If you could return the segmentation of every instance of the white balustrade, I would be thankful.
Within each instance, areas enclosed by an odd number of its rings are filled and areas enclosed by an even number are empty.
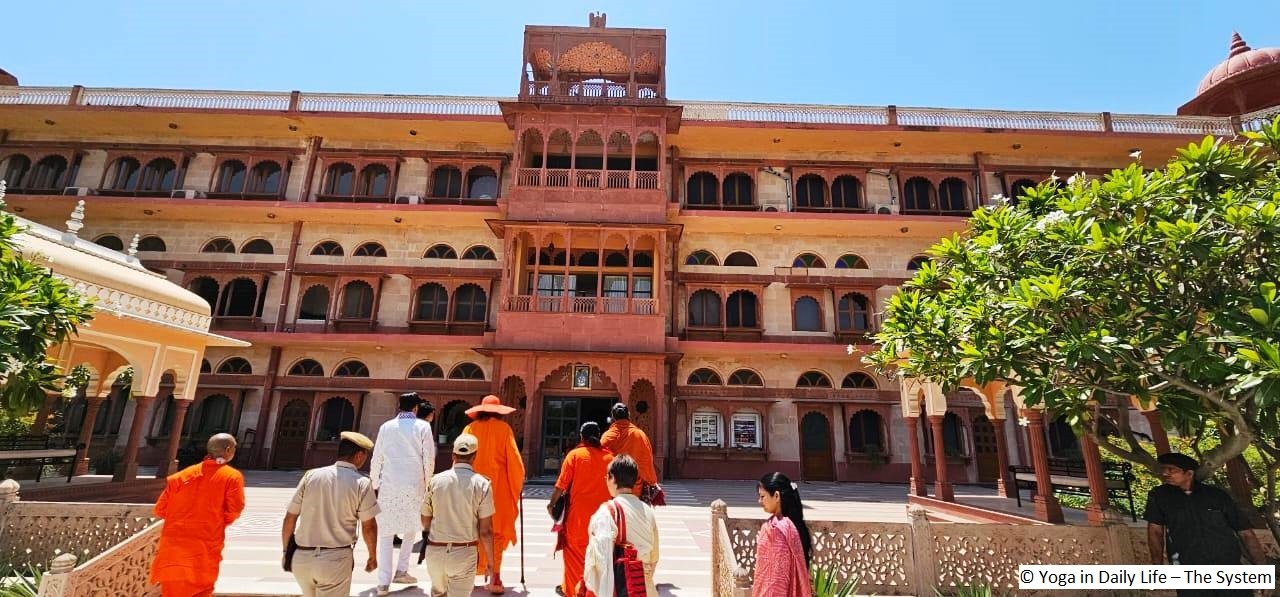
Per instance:
[[[975,110],[928,108],[897,108],[897,124],[904,126],[918,126],[1050,130],[1081,131],[1104,131],[1104,125],[1101,113],[1087,113]]]
[[[268,110],[283,111],[289,109],[290,93],[219,91],[146,89],[86,89],[82,91],[79,100],[80,105],[95,106],[202,109]]]
[[[501,116],[497,98],[435,96],[385,95],[367,94],[303,94],[299,101],[299,111],[365,113],[390,113],[480,116]]]
[[[1112,115],[1112,127],[1115,132],[1132,133],[1182,135],[1230,135],[1234,132],[1229,118],[1219,117],[1140,115]]]
[[[56,87],[0,86],[0,104],[33,105],[65,105],[69,103],[72,88]]]

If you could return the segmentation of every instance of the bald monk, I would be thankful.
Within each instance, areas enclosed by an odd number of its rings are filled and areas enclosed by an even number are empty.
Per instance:
[[[480,404],[465,411],[474,421],[463,430],[464,434],[474,435],[478,441],[479,449],[473,462],[473,470],[490,481],[495,511],[492,520],[493,546],[493,575],[485,589],[491,594],[500,595],[506,592],[500,577],[503,551],[517,542],[516,525],[525,474],[524,464],[511,427],[502,418],[515,411],[513,407],[502,405],[498,397],[490,395],[484,398]],[[484,574],[489,567],[482,550],[478,556],[477,575]]]
[[[658,480],[653,461],[653,449],[650,441],[644,431],[630,422],[628,407],[622,403],[616,403],[611,410],[612,424],[602,437],[601,445],[615,456],[628,455],[635,461],[639,471],[639,479],[633,489],[633,495],[640,496],[644,485],[656,485]]]
[[[164,490],[154,508],[155,515],[164,520],[158,550],[151,569],[150,582],[160,584],[162,597],[211,597],[218,576],[224,542],[224,529],[237,519],[245,507],[244,480],[240,472],[228,465],[236,454],[236,440],[232,435],[221,433],[213,436],[207,441],[207,454],[203,461],[169,476]]]
[[[569,452],[562,463],[560,472],[547,507],[549,514],[562,494],[568,493],[568,504],[563,526],[564,548],[563,560],[564,570],[562,582],[557,592],[562,595],[572,596],[578,595],[578,586],[583,578],[586,550],[590,539],[589,526],[590,520],[602,504],[612,498],[606,482],[608,468],[613,456],[601,446],[601,431],[598,423],[589,420],[580,427],[580,444]]]

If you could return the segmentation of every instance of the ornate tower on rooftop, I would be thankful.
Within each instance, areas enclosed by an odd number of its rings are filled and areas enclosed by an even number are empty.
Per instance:
[[[1178,115],[1234,116],[1273,106],[1280,105],[1280,47],[1253,49],[1247,45],[1239,33],[1233,33],[1227,59],[1220,63],[1207,73],[1199,85],[1196,96],[1178,109]]]

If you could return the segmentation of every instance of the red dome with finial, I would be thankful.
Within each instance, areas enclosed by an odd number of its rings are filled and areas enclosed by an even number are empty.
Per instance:
[[[1269,65],[1280,65],[1280,48],[1271,48],[1253,49],[1249,47],[1238,33],[1233,33],[1228,58],[1213,68],[1203,79],[1198,87],[1197,94],[1202,94],[1221,82],[1249,71]]]

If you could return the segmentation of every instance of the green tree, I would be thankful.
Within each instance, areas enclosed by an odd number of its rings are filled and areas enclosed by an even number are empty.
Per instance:
[[[6,212],[0,212],[0,418],[20,417],[42,404],[47,391],[60,391],[65,377],[47,357],[47,350],[76,332],[76,326],[91,319],[91,303],[73,291],[70,286],[52,274],[49,269],[25,258],[16,251],[15,236],[24,230],[16,217]],[[4,207],[4,182],[0,180],[0,210]]]
[[[1266,460],[1267,520],[1280,539],[1275,495],[1271,494],[1280,454],[1280,301],[1277,297],[1277,269],[1280,258],[1280,119],[1258,131],[1231,142],[1209,138],[1184,148],[1162,168],[1146,169],[1136,163],[1096,180],[1049,181],[1007,204],[976,211],[966,232],[943,240],[930,250],[935,262],[922,268],[889,302],[879,339],[882,348],[866,358],[880,370],[929,379],[951,390],[965,377],[980,383],[1005,379],[1021,387],[1026,402],[1065,416],[1080,432],[1091,435],[1104,450],[1155,470],[1154,457],[1129,428],[1127,410],[1131,397],[1156,407],[1166,423],[1193,435],[1216,436],[1202,456],[1201,477],[1206,477],[1254,444]],[[1098,405],[1117,406],[1118,417]]]

